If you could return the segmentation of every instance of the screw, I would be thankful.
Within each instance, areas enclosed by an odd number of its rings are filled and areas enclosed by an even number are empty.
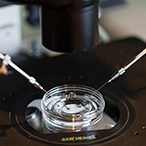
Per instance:
[[[139,132],[135,131],[137,132],[134,132],[135,135],[139,135]]]

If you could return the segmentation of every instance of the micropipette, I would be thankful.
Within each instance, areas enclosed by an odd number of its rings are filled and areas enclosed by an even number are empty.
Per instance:
[[[30,83],[36,87],[37,88],[45,92],[47,91],[38,83],[34,77],[30,76],[21,69],[11,61],[11,57],[8,55],[3,55],[1,52],[0,54],[0,59],[2,59],[4,64],[7,65],[9,65],[11,67],[24,77],[30,82],[28,83]]]
[[[144,55],[145,55],[146,51],[146,47],[142,52],[140,52],[137,56],[132,59],[132,61],[131,61],[125,65],[123,66],[125,67],[123,67],[117,71],[116,72],[110,79],[97,89],[98,90],[99,90],[104,87],[104,86],[117,78],[124,73],[125,73],[126,70],[137,61]]]

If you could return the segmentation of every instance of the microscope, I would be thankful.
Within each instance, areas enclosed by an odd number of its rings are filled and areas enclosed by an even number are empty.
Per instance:
[[[22,0],[10,0],[8,1],[16,2],[22,4],[37,4],[41,5],[40,19],[41,31],[41,41],[43,45],[44,46],[48,49],[59,52],[64,52],[66,53],[71,52],[75,53],[77,52],[88,51],[96,46],[98,43],[99,38],[98,37],[98,6],[99,0],[77,0],[61,1],[63,0],[51,1],[47,0],[43,1],[39,0],[40,1],[34,0],[35,1],[27,0],[28,1]]]
[[[0,122],[0,130],[1,144],[7,146],[11,143],[17,146],[21,145],[24,146],[28,145],[35,146],[62,145],[67,146],[72,145],[117,146],[130,146],[145,145],[146,128],[145,121],[145,105],[146,101],[144,97],[146,93],[145,88],[146,83],[142,81],[146,79],[144,74],[145,70],[142,66],[144,62],[138,62],[143,71],[139,73],[137,69],[133,67],[130,76],[128,73],[112,83],[108,84],[104,89],[100,90],[102,95],[98,91],[99,86],[106,81],[117,67],[117,64],[124,64],[139,52],[143,51],[134,58],[133,62],[126,65],[114,75],[116,77],[123,74],[126,69],[142,56],[145,54],[146,50],[142,51],[145,46],[145,43],[135,38],[130,38],[105,44],[100,44],[97,46],[99,40],[98,31],[98,6],[99,0],[8,0],[17,4],[35,4],[40,5],[41,40],[42,44],[45,48],[53,51],[66,53],[63,55],[52,58],[46,57],[39,59],[22,57],[22,61],[18,61],[18,65],[22,66],[22,68],[27,68],[31,72],[36,73],[36,77],[44,84],[48,91],[44,94],[41,90],[33,90],[26,92],[31,87],[24,81],[15,73],[11,74],[6,78],[1,77],[0,80],[1,87],[0,88],[0,116],[3,117]],[[34,79],[30,77],[30,81],[39,86]],[[139,74],[138,80],[133,76]],[[137,84],[141,80],[141,86]],[[2,54],[0,57],[5,58]],[[94,124],[93,127],[89,124]],[[5,89],[7,86],[7,92]],[[14,65],[10,62],[12,66]]]
[[[42,5],[41,8],[41,22],[40,20],[41,26],[41,41],[44,47],[47,48],[52,51],[68,53],[70,52],[74,53],[79,52],[86,52],[93,48],[97,45],[98,41],[98,5],[99,1],[95,0],[91,0],[93,1],[67,1],[69,2],[63,1],[39,1],[41,2],[35,1],[28,1],[27,3],[39,4]],[[23,76],[32,84],[45,92],[47,91],[36,81],[36,79],[30,76],[24,72],[14,64],[11,62],[11,58],[10,57],[6,55],[0,54],[0,57],[5,63],[7,65],[9,64],[13,69],[17,71]],[[14,0],[14,2],[26,3],[26,1],[20,1]]]

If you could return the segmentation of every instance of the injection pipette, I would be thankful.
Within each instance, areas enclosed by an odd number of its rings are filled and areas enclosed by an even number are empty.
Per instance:
[[[133,61],[131,61],[123,67],[117,71],[116,72],[114,75],[114,77],[113,75],[110,79],[97,89],[98,90],[99,90],[104,87],[104,86],[117,78],[124,73],[125,73],[126,70],[137,61],[144,55],[145,55],[146,51],[146,47],[144,50],[135,57],[131,60]]]
[[[21,69],[11,61],[11,57],[8,55],[3,55],[1,52],[0,54],[0,59],[2,59],[4,64],[7,65],[9,65],[11,67],[24,77],[30,82],[28,83],[30,83],[36,87],[37,88],[45,92],[47,91],[42,87],[44,86],[42,86],[38,83],[34,77],[30,76]]]

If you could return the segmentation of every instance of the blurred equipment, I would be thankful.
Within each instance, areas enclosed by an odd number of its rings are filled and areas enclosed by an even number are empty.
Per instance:
[[[21,27],[20,10],[20,6],[13,5],[9,5],[12,3],[4,2],[0,2],[0,52],[7,53],[11,55],[14,55],[19,52],[17,51],[20,49],[21,43]]]
[[[110,7],[104,10],[102,14],[102,16],[100,20],[100,25],[105,29],[109,36],[110,36],[111,40],[115,40],[119,39],[126,38],[133,36],[140,39],[144,41],[146,41],[146,31],[145,27],[146,21],[146,14],[145,16],[146,11],[145,6],[146,8],[146,1],[140,0],[125,0],[125,5],[123,5],[116,7]]]
[[[39,6],[33,5],[29,5],[26,7],[29,13],[28,17],[27,18],[27,22],[30,23],[33,27],[37,27],[40,25],[40,21],[39,17],[40,19],[39,15],[40,17],[39,12]]]
[[[106,9],[111,7],[125,4],[125,0],[100,0],[99,4],[102,9]]]

